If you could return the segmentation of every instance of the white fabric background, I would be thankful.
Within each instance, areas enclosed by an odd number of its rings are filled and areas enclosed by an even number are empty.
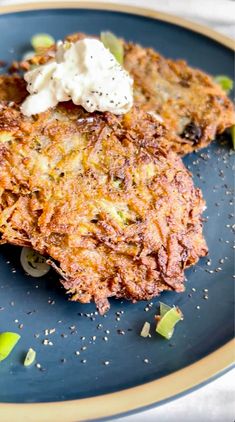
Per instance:
[[[212,422],[235,422],[235,370],[233,370],[218,379],[203,387],[198,390],[164,405],[135,415],[117,419],[116,422]],[[102,0],[107,2],[140,6],[174,14],[209,26],[235,39],[235,0]],[[0,5],[18,4],[27,2],[27,0],[0,0]],[[37,2],[37,0],[30,0],[30,2]]]

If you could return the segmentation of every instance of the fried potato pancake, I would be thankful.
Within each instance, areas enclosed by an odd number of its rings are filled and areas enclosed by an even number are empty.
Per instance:
[[[179,154],[183,155],[207,146],[216,136],[235,123],[235,114],[233,104],[218,84],[206,73],[188,66],[184,60],[169,60],[150,48],[145,48],[135,43],[124,42],[124,66],[134,79],[134,98],[135,104],[140,106],[146,110],[161,116],[165,123],[175,136],[170,140],[167,146]],[[32,63],[42,63],[48,61],[53,54],[53,46],[48,52],[33,58]],[[67,40],[73,42],[88,36],[81,33],[68,35]],[[21,67],[25,70],[29,64],[24,61]]]
[[[208,75],[200,70],[189,67],[185,61],[181,60],[170,60],[165,58],[150,48],[144,48],[139,45],[129,43],[125,43],[125,67],[133,77],[135,85],[134,90],[135,103],[142,106],[145,110],[157,112],[168,126],[168,127],[175,135],[173,143],[168,146],[180,155],[184,155],[198,149],[205,147],[227,128],[231,127],[235,122],[235,116],[234,107],[232,103],[218,84]]]
[[[124,45],[124,66],[134,79],[134,98],[135,104],[156,115],[160,116],[168,127],[175,135],[167,146],[182,156],[191,152],[205,147],[227,128],[235,124],[235,113],[233,104],[218,84],[206,73],[188,66],[184,60],[169,60],[150,48],[145,48],[140,45],[123,41]],[[29,63],[37,64],[46,62],[52,58],[54,46],[41,55],[34,56],[29,62],[25,61],[19,64],[15,63],[15,69],[22,68],[25,72],[29,67]],[[74,42],[88,36],[82,33],[76,33],[65,38],[69,41]]]
[[[200,189],[195,188],[190,174],[174,151],[167,152],[163,146],[172,140],[172,136],[164,126],[147,113],[135,107],[130,113],[122,116],[115,116],[109,113],[86,113],[82,107],[75,106],[70,102],[62,103],[57,107],[39,115],[28,118],[20,114],[19,105],[1,102],[0,110],[0,242],[31,247],[48,258],[49,262],[60,274],[62,284],[70,295],[71,299],[83,303],[94,301],[101,314],[108,310],[110,297],[125,298],[133,301],[148,300],[165,290],[173,290],[180,292],[184,290],[184,269],[196,263],[200,257],[206,255],[207,247],[203,236],[201,215],[205,205]]]

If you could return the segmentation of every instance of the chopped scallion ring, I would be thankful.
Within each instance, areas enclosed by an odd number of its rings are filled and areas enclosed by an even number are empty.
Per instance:
[[[114,34],[108,31],[106,32],[101,32],[100,37],[101,40],[105,47],[110,50],[110,51],[116,59],[122,66],[124,58],[124,53],[123,44],[121,40],[117,38]]]
[[[171,311],[171,307],[167,305],[162,302],[158,302],[160,303],[160,313],[161,319],[170,309]]]
[[[33,277],[39,277],[43,276],[49,272],[50,268],[50,267],[46,262],[46,258],[45,258],[38,253],[29,248],[25,247],[23,247],[21,252],[20,261],[22,266],[26,273],[27,273]]]
[[[36,352],[31,348],[30,347],[26,355],[24,362],[24,366],[29,366],[33,364],[36,358]]]
[[[157,324],[156,328],[156,332],[158,333],[167,339],[169,339],[172,337],[176,323],[180,321],[182,319],[183,315],[179,308],[175,307],[173,307],[164,314],[160,319]]]
[[[233,86],[233,80],[228,77],[225,75],[219,75],[214,78],[215,80],[220,86],[227,94],[232,90]]]
[[[45,49],[51,47],[54,43],[55,45],[55,41],[54,39],[51,35],[43,33],[38,33],[40,34],[35,34],[31,39],[31,44],[34,49],[34,50],[43,49],[41,48]]]
[[[143,326],[141,331],[140,336],[145,338],[149,336],[150,330],[150,324],[149,322],[145,322]]]
[[[10,332],[2,332],[4,333],[0,333],[0,361],[2,361],[7,358],[14,348],[21,337],[18,333]]]

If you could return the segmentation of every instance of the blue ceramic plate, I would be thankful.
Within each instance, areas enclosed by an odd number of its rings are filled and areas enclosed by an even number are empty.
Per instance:
[[[170,305],[175,304],[181,308],[185,317],[183,322],[178,325],[171,341],[167,341],[153,333],[150,339],[141,338],[139,334],[144,322],[153,320],[158,304],[158,298],[150,303],[131,304],[125,301],[113,300],[108,314],[103,317],[98,315],[94,305],[82,305],[68,301],[55,273],[51,272],[42,279],[34,279],[25,274],[19,262],[20,248],[9,246],[0,246],[0,331],[15,331],[21,334],[21,340],[10,357],[0,364],[0,403],[35,403],[21,407],[4,404],[0,405],[3,417],[18,421],[29,413],[36,415],[34,420],[48,420],[45,415],[52,421],[86,419],[117,414],[168,399],[206,380],[230,363],[230,345],[226,344],[233,338],[233,257],[232,233],[233,193],[232,164],[233,156],[229,139],[215,141],[209,148],[187,157],[183,160],[193,174],[196,185],[202,188],[207,203],[205,233],[209,248],[209,256],[187,271],[186,291],[182,294],[162,293],[161,300]],[[167,57],[187,59],[188,63],[214,75],[223,74],[233,77],[233,54],[228,42],[218,35],[206,36],[189,29],[191,25],[166,16],[146,17],[150,12],[137,10],[111,11],[86,3],[86,9],[70,8],[46,10],[30,10],[7,13],[3,11],[0,17],[0,30],[1,36],[0,59],[9,63],[30,48],[29,41],[32,35],[39,32],[51,33],[57,40],[63,38],[66,34],[78,31],[95,34],[107,29],[124,38],[155,48]],[[37,352],[37,365],[27,369],[21,364],[28,347],[33,347]],[[43,344],[45,339],[49,339],[50,345]],[[58,402],[51,405],[37,403]]]

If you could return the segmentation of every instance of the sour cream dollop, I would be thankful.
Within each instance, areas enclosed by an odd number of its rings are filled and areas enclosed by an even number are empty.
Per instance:
[[[88,112],[99,111],[108,111],[118,115],[123,114],[129,111],[133,104],[133,81],[127,71],[117,62],[115,58],[108,49],[104,47],[103,43],[95,39],[89,39],[88,38],[72,43],[58,41],[55,57],[45,64],[38,66],[34,69],[26,72],[24,78],[27,83],[27,89],[30,94],[25,100],[21,106],[21,110],[24,115],[28,116],[40,113],[52,107],[56,106],[59,102],[72,100],[74,104],[83,106]]]

